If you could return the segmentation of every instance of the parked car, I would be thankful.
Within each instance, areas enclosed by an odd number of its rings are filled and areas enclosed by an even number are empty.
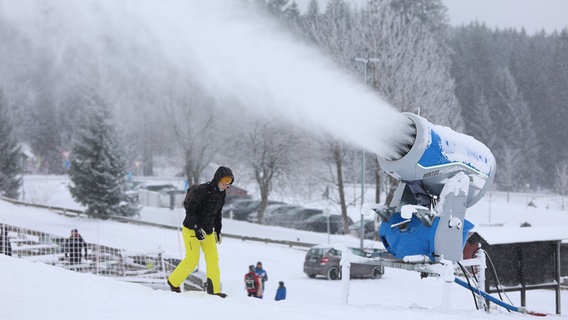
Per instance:
[[[181,207],[185,196],[185,191],[176,189],[175,185],[169,184],[154,184],[152,185],[138,185],[137,195],[139,204],[143,206],[158,207],[168,207],[173,210],[176,207]]]
[[[222,214],[224,218],[228,218],[229,216],[230,211],[234,211],[236,208],[240,207],[244,207],[250,203],[254,201],[255,200],[249,199],[235,199],[230,203],[226,203],[222,210]]]
[[[284,214],[273,215],[269,221],[267,221],[267,224],[286,227],[294,227],[297,223],[317,214],[322,214],[323,210],[307,208],[299,206],[299,207],[294,208],[283,213]]]
[[[344,234],[343,222],[341,215],[332,215],[316,214],[304,220],[300,221],[296,223],[295,228],[303,230],[327,233],[328,231],[328,220],[329,222],[329,234]],[[347,222],[350,226],[353,222],[351,218],[347,217]]]
[[[248,215],[258,210],[261,202],[260,200],[241,200],[239,201],[234,201],[231,205],[226,207],[223,211],[223,217],[231,218],[237,220],[247,220]],[[269,200],[267,205],[278,204],[285,204],[282,202]]]
[[[227,194],[226,196],[225,203],[226,206],[235,202],[241,201],[244,200],[252,200],[252,197],[249,195],[231,195]],[[232,186],[231,188],[233,188]]]
[[[176,190],[176,188],[174,185],[170,184],[159,184],[153,185],[155,184],[152,184],[148,185],[141,185],[141,188],[144,189],[151,191],[159,192],[172,190]]]
[[[284,212],[300,207],[296,205],[284,204],[273,204],[268,206],[265,210],[263,215],[265,224],[269,224],[270,221],[274,216],[286,213]],[[247,221],[254,223],[258,223],[258,211],[252,213],[247,217]]]
[[[341,268],[340,263],[342,251],[329,246],[317,246],[310,248],[306,254],[303,269],[303,270],[309,278],[315,278],[318,276],[322,276],[329,280],[334,280],[341,279]],[[384,267],[382,266],[372,264],[352,263],[350,269],[350,278],[366,278],[377,279],[381,278],[384,273]],[[363,257],[367,257],[367,252],[357,248],[349,248],[353,254]]]
[[[376,235],[375,228],[375,224],[374,220],[369,219],[365,219],[367,220],[364,220],[364,238],[367,239],[375,239]],[[361,228],[360,221],[358,221],[353,223],[349,226],[350,234],[358,238],[360,238]]]

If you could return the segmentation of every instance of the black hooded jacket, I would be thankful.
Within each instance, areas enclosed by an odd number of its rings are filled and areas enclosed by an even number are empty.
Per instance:
[[[219,180],[226,176],[230,176],[234,182],[234,177],[231,169],[224,167],[219,167],[215,173],[214,178],[210,181],[199,185],[191,194],[186,211],[186,216],[182,225],[190,229],[202,228],[207,234],[211,234],[214,230],[220,233],[222,226],[222,209],[225,203],[225,199],[226,195],[225,191],[220,191],[218,187]]]

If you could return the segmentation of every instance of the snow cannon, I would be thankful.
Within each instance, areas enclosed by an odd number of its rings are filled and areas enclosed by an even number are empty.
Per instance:
[[[404,146],[402,155],[396,159],[385,159],[377,157],[382,169],[400,181],[399,185],[389,205],[374,209],[382,220],[379,235],[386,249],[397,258],[407,260],[417,258],[438,262],[442,259],[457,261],[461,260],[463,248],[468,232],[474,226],[465,219],[465,209],[477,203],[491,186],[495,175],[496,166],[494,157],[490,150],[482,143],[470,136],[456,132],[447,127],[432,124],[425,119],[414,114],[404,113],[410,120],[414,134],[412,145]]]
[[[401,158],[393,160],[378,159],[382,169],[400,181],[419,181],[423,187],[429,194],[439,196],[448,179],[458,172],[464,172],[470,179],[467,199],[467,207],[471,206],[481,199],[486,191],[491,186],[495,173],[495,159],[490,150],[482,143],[470,136],[458,133],[447,127],[433,125],[423,118],[414,114],[404,113],[410,119],[415,133],[413,144]]]

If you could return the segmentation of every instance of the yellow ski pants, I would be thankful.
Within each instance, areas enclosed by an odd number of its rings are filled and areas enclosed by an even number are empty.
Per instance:
[[[195,269],[199,261],[201,248],[203,251],[206,264],[206,276],[211,282],[213,287],[211,292],[215,294],[220,292],[220,273],[218,253],[215,233],[206,235],[204,240],[200,241],[196,238],[194,230],[183,227],[182,231],[186,252],[185,258],[182,260],[169,276],[168,279],[172,285],[179,287],[183,282]]]

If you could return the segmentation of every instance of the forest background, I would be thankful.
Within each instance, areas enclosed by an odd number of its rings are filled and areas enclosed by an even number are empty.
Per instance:
[[[23,173],[64,174],[69,168],[70,153],[82,127],[91,120],[88,110],[105,109],[110,115],[106,120],[116,129],[129,175],[184,175],[190,183],[210,179],[211,169],[221,164],[232,167],[242,185],[257,182],[258,190],[249,190],[254,196],[267,200],[274,188],[319,197],[329,188],[343,208],[341,193],[346,183],[359,183],[364,175],[367,182],[376,184],[376,202],[382,202],[381,195],[392,193],[393,184],[381,170],[374,156],[354,146],[329,136],[310,132],[295,124],[281,119],[260,118],[240,107],[241,101],[226,99],[223,93],[211,94],[192,70],[180,68],[169,59],[159,40],[128,16],[111,21],[124,21],[121,25],[105,25],[102,15],[94,22],[97,44],[70,34],[68,27],[48,2],[33,3],[27,0],[22,7],[33,6],[35,23],[20,20],[0,11],[0,123],[11,125],[11,133],[0,135],[0,140],[15,142],[30,156],[22,168]],[[497,161],[496,189],[507,191],[550,191],[565,194],[568,189],[568,148],[563,148],[568,134],[565,125],[568,115],[568,29],[529,35],[522,29],[490,29],[480,22],[456,28],[448,24],[447,9],[440,0],[374,0],[356,8],[342,0],[330,0],[322,8],[317,1],[310,1],[303,12],[294,1],[280,0],[243,2],[267,16],[266,21],[298,41],[318,48],[344,72],[351,74],[400,112],[418,113],[433,123],[447,126],[476,138],[492,149]],[[294,95],[288,88],[282,87],[282,93]],[[263,67],[277,69],[276,62]]]

